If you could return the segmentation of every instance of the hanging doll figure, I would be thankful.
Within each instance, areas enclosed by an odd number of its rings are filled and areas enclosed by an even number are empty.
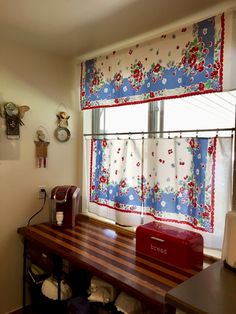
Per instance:
[[[46,138],[45,133],[41,130],[37,130],[36,135],[38,140],[36,141],[35,142],[36,148],[37,166],[38,168],[42,168],[42,165],[45,169],[47,165],[47,149],[49,144],[50,143],[45,140]]]
[[[61,127],[65,127],[65,129],[68,125],[68,120],[70,117],[67,113],[62,111],[63,112],[59,112],[57,115],[58,121],[58,126]]]

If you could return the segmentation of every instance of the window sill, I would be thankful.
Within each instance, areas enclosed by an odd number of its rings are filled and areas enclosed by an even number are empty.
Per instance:
[[[205,263],[205,260],[208,265],[212,263],[221,259],[221,254],[222,254],[221,250],[212,249],[208,248],[204,248],[204,261]]]
[[[92,213],[87,212],[85,213],[81,213],[85,216],[89,216],[88,217],[93,219],[96,220],[103,222],[104,222],[122,230],[129,231],[129,232],[133,232],[135,235],[136,227],[128,227],[120,225],[111,220],[97,215]]]
[[[117,224],[113,221],[109,219],[102,217],[92,213],[91,213],[86,212],[81,214],[84,216],[86,216],[95,220],[100,221],[109,225],[109,224],[116,228],[117,229],[122,231],[126,231],[132,235],[135,236],[136,227],[128,227]],[[212,249],[208,248],[204,248],[204,265],[203,267],[205,268],[214,262],[220,259],[221,259],[221,250]]]

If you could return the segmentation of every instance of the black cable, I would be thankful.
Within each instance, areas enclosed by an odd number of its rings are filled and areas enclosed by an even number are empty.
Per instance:
[[[32,215],[28,221],[27,226],[29,226],[32,219],[43,210],[44,207],[46,202],[47,194],[45,189],[43,189],[40,191],[44,193],[44,198],[43,203],[41,207],[36,213]]]

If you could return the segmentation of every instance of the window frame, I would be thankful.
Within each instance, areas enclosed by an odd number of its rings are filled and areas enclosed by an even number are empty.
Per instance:
[[[164,119],[165,111],[165,100],[153,102],[148,103],[148,132],[158,132],[165,131]],[[100,133],[103,138],[105,133],[106,127],[106,110],[110,108],[98,108],[92,110],[91,124],[92,134],[96,134],[96,138],[101,138],[99,135]],[[232,210],[236,210],[236,184],[234,178],[236,178],[236,162],[234,158],[233,172],[233,176],[232,181],[233,185],[232,188],[233,192],[231,200],[232,204]],[[204,248],[204,254],[209,257],[220,258],[221,250],[208,249]],[[114,225],[114,221],[104,218],[98,217],[96,218],[108,221]],[[149,134],[148,137],[155,137],[158,135]],[[163,137],[164,133],[160,133],[157,137]],[[129,229],[135,233],[135,227]],[[236,148],[234,144],[234,151]],[[236,115],[236,109],[235,111],[235,117]],[[140,131],[140,135],[143,133]],[[132,132],[129,133],[132,134]],[[235,141],[235,135],[234,138]]]

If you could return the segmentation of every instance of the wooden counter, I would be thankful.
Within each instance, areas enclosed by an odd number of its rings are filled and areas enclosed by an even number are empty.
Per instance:
[[[165,302],[165,296],[168,291],[197,273],[197,270],[179,269],[173,266],[167,265],[136,254],[135,247],[135,239],[134,234],[101,222],[91,219],[83,219],[81,218],[74,229],[60,229],[45,223],[28,227],[23,227],[18,229],[18,233],[29,243],[31,247],[37,246],[49,253],[62,258],[79,267],[87,270],[133,296],[144,302],[151,305],[155,305],[157,312],[163,313],[166,311]]]

